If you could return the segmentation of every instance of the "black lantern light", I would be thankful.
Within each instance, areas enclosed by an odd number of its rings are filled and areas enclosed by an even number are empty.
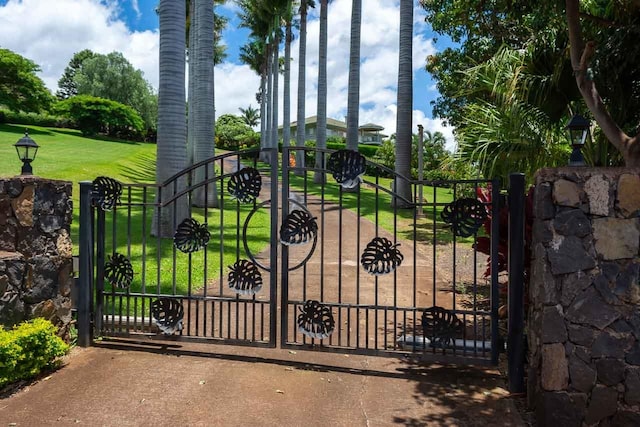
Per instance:
[[[590,139],[590,121],[579,114],[575,114],[565,128],[568,129],[573,150],[570,157],[569,166],[586,166],[581,150],[589,137]]]
[[[37,143],[29,137],[27,130],[24,136],[18,142],[14,144],[18,155],[23,164],[21,172],[21,175],[32,175],[33,173],[32,168],[30,163],[35,159],[37,151],[39,147]]]

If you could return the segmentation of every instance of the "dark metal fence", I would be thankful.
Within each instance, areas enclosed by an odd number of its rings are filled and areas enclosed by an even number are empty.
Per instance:
[[[81,185],[80,281],[85,295],[78,302],[79,322],[93,321],[93,333],[103,336],[147,336],[165,339],[192,340],[275,347],[278,331],[280,347],[369,354],[415,354],[436,359],[496,363],[502,347],[499,328],[500,282],[507,279],[499,274],[500,186],[496,180],[415,181],[368,161],[354,152],[285,147],[281,154],[267,149],[271,165],[258,162],[258,151],[226,153],[187,169],[161,184],[122,184],[106,178]],[[295,164],[296,151],[304,151],[305,164]],[[83,344],[90,340],[87,327],[79,338]],[[478,237],[486,237],[486,246],[473,244]],[[170,235],[161,236],[168,217]],[[421,186],[425,200],[418,200]]]

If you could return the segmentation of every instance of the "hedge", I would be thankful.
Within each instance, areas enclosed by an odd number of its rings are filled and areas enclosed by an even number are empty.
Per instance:
[[[68,352],[69,346],[60,338],[56,334],[56,327],[48,320],[40,318],[20,324],[11,330],[0,330],[0,387],[18,380],[31,378],[40,373],[42,369],[56,367],[59,358]]]

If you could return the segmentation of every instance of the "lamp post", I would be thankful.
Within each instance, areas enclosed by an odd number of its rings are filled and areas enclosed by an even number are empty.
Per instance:
[[[586,166],[581,150],[586,142],[587,138],[590,138],[590,121],[577,113],[570,120],[566,127],[567,130],[568,128],[571,144],[573,148],[569,161],[569,166]]]
[[[27,131],[25,131],[25,135],[13,145],[16,149],[18,156],[23,163],[21,171],[21,175],[32,175],[33,171],[31,166],[31,162],[35,159],[37,151],[39,147],[37,143],[32,139],[29,136]]]

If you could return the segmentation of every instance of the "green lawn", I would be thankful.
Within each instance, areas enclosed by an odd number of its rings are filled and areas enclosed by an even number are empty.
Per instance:
[[[171,239],[158,239],[150,237],[152,206],[144,216],[140,206],[129,211],[123,207],[116,209],[117,238],[115,246],[111,242],[113,213],[107,213],[107,244],[106,253],[118,252],[130,256],[136,275],[131,291],[137,292],[144,286],[147,291],[166,293],[186,294],[193,283],[192,291],[201,288],[204,278],[212,279],[219,278],[227,266],[234,263],[239,249],[236,239],[239,221],[241,227],[250,210],[251,206],[242,206],[237,211],[235,203],[229,203],[228,196],[223,214],[217,209],[209,209],[207,220],[212,237],[207,252],[207,271],[205,272],[202,251],[192,256],[190,269],[187,255],[177,252],[175,266],[173,260],[174,249]],[[79,216],[79,181],[92,181],[98,176],[107,176],[125,183],[152,183],[155,179],[155,167],[156,145],[96,138],[85,138],[77,131],[73,130],[28,126],[29,134],[40,146],[33,165],[34,174],[47,178],[72,181],[74,211],[72,227],[72,241],[77,243]],[[19,176],[21,165],[13,146],[24,134],[25,126],[2,124],[0,128],[0,177]],[[255,255],[267,246],[269,241],[269,214],[261,209],[251,219],[249,247]],[[200,209],[194,209],[193,215],[201,224],[204,220],[204,212]],[[147,201],[153,202],[153,194],[151,189]],[[132,198],[134,202],[141,196],[137,192]],[[124,202],[128,194],[123,194]],[[219,243],[221,235],[224,242]],[[157,276],[158,266],[161,273]],[[130,215],[130,227],[127,219]]]

